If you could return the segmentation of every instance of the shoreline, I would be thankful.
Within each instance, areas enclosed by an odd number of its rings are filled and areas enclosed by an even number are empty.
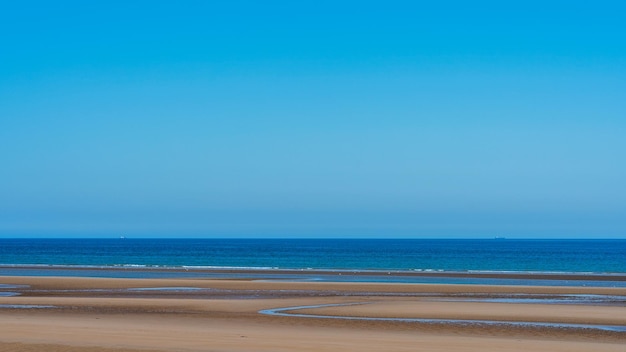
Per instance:
[[[368,270],[293,269],[271,268],[193,267],[100,266],[68,265],[30,265],[16,264],[14,265],[0,265],[0,276],[15,276],[48,277],[52,276],[142,279],[176,279],[255,280],[298,282],[351,282],[401,284],[435,284],[536,286],[607,287],[619,287],[626,288],[626,274],[620,273],[565,273],[561,272],[461,271]]]
[[[340,269],[297,268],[237,267],[195,266],[155,266],[133,265],[112,265],[108,266],[98,265],[29,264],[0,264],[0,270],[11,271],[21,270],[34,272],[38,276],[46,276],[46,274],[36,273],[36,271],[44,271],[65,270],[76,273],[87,272],[83,277],[89,277],[88,271],[105,272],[156,272],[169,273],[173,275],[194,273],[201,274],[244,274],[267,275],[326,275],[367,276],[411,277],[479,278],[500,279],[568,280],[581,281],[607,281],[626,282],[626,273],[600,272],[570,272],[548,271],[505,271],[483,270],[452,270],[418,269],[407,270],[391,269]]]

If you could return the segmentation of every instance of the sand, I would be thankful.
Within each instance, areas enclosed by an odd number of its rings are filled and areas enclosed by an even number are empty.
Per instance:
[[[23,287],[0,290],[21,293],[12,297],[0,297],[0,351],[65,351],[74,352],[151,351],[565,351],[626,351],[626,331],[495,324],[476,324],[434,323],[344,319],[339,317],[410,318],[566,323],[626,326],[626,305],[620,300],[597,303],[572,304],[510,303],[466,300],[468,296],[476,298],[533,296],[550,298],[557,294],[626,296],[626,288],[488,286],[290,282],[271,282],[236,280],[102,279],[94,278],[6,277],[0,277],[0,284],[27,285]],[[259,314],[261,310],[302,306],[359,303],[360,304],[290,310],[286,314],[308,314],[324,317],[274,316]],[[54,307],[24,309],[21,305]]]

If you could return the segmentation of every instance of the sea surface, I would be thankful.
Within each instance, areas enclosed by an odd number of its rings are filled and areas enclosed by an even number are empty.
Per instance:
[[[626,287],[626,240],[510,240],[498,239],[476,240],[377,239],[0,239],[0,276],[64,276],[150,278],[233,278],[259,280],[432,283],[463,284]]]
[[[370,279],[361,275],[351,281],[408,281],[406,277],[376,279],[376,275],[389,271],[419,272],[540,273],[626,274],[626,240],[534,240],[488,239],[472,240],[432,239],[0,239],[0,275],[64,275],[134,277],[159,277],[173,275],[158,269],[178,269],[176,277],[198,275],[184,272],[188,269],[258,269],[276,270],[281,269],[333,271],[337,270],[374,271]],[[484,277],[480,282],[473,281],[460,283],[488,283]],[[425,277],[418,282],[428,282],[433,278]],[[119,269],[155,269],[151,270],[112,270]],[[80,273],[68,269],[81,268]],[[325,280],[319,275],[311,279]],[[275,278],[290,278],[282,274]],[[455,284],[461,279],[449,279]],[[100,268],[89,272],[88,268]],[[517,284],[529,284],[525,281]]]

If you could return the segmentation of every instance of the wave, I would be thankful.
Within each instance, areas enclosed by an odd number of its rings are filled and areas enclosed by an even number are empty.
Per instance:
[[[582,271],[543,271],[531,270],[527,271],[517,270],[453,270],[424,268],[406,269],[357,269],[335,268],[315,268],[311,267],[299,268],[268,266],[242,266],[188,265],[165,265],[143,264],[119,264],[97,265],[73,264],[37,264],[27,263],[23,264],[7,263],[0,263],[0,268],[63,269],[71,269],[75,270],[86,269],[99,269],[103,270],[126,269],[153,270],[184,271],[218,271],[228,272],[232,271],[287,272],[295,273],[308,272],[336,274],[340,273],[351,274],[392,275],[457,275],[470,276],[475,275],[536,276],[540,275],[553,276],[602,276],[617,277],[626,276],[626,272],[604,272]]]

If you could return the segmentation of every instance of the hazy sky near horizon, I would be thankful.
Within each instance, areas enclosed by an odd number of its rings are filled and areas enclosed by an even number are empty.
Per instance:
[[[621,1],[232,1],[4,1],[0,10],[0,236],[192,236],[381,237],[559,237],[626,238],[626,4]]]

